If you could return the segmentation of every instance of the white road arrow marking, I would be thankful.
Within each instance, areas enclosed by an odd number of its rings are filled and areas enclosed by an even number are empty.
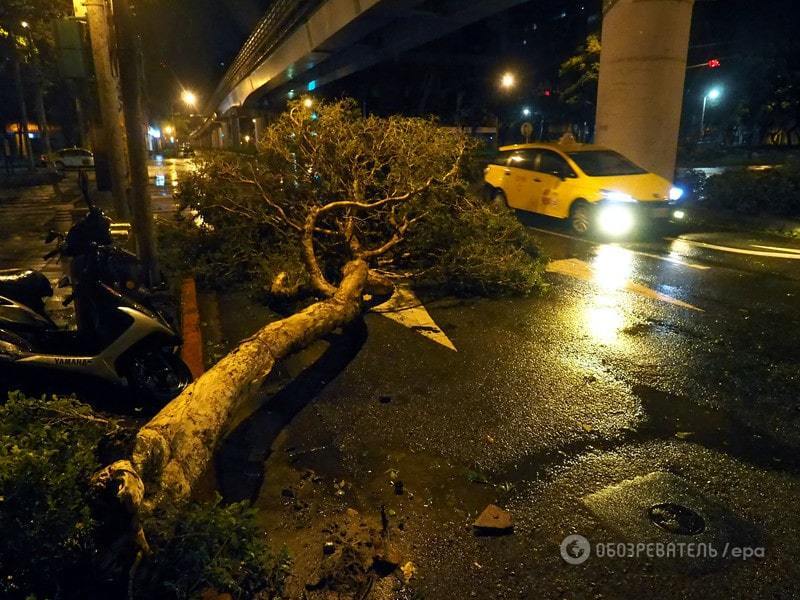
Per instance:
[[[597,274],[595,269],[589,264],[578,259],[574,259],[559,260],[551,262],[546,268],[547,272],[557,273],[580,279],[586,281],[593,282],[597,281]],[[684,308],[700,312],[704,312],[702,309],[662,293],[658,292],[638,283],[627,280],[621,284],[620,288],[643,296],[649,298],[658,300]]]
[[[386,302],[372,309],[372,311],[392,320],[453,351],[458,351],[453,343],[435,322],[422,303],[410,289],[398,287],[392,297]]]

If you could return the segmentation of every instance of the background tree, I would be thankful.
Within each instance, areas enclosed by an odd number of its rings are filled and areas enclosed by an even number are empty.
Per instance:
[[[696,139],[699,128],[703,97],[712,87],[720,87],[723,92],[718,102],[706,112],[706,122],[715,133],[710,139],[727,144],[757,145],[764,144],[794,145],[800,143],[800,45],[795,34],[796,21],[786,17],[797,11],[794,0],[771,0],[769,7],[746,0],[729,0],[727,10],[722,11],[713,3],[697,3],[693,26],[693,45],[690,49],[689,65],[701,65],[712,59],[720,59],[721,67],[716,69],[698,68],[687,71],[684,122],[684,134],[687,139]]]
[[[588,36],[584,44],[577,49],[577,53],[563,62],[560,67],[559,72],[561,91],[560,99],[566,116],[574,124],[578,126],[580,137],[585,140],[591,137],[595,120],[600,62],[601,45],[599,36],[593,33]]]
[[[3,39],[0,45],[0,51],[13,70],[20,69],[21,76],[15,79],[19,101],[17,111],[17,119],[21,121],[28,111],[22,75],[26,75],[33,90],[33,105],[45,143],[45,150],[49,150],[49,136],[45,111],[44,98],[48,87],[56,80],[53,20],[71,13],[72,4],[67,0],[4,0],[0,5],[0,35]],[[20,63],[24,61],[30,66],[23,72]],[[23,129],[27,129],[27,123],[22,123]]]

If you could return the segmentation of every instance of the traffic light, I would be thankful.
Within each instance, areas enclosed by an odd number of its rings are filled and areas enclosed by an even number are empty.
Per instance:
[[[718,59],[712,59],[708,61],[707,66],[712,69],[720,68],[721,66],[721,61]]]

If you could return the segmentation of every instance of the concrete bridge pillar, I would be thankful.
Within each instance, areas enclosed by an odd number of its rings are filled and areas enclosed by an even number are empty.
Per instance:
[[[604,0],[604,11],[598,97],[596,136],[597,142],[620,152],[647,169],[672,180],[675,170],[692,14],[694,0]]]
[[[241,135],[239,115],[238,113],[229,118],[229,128],[230,132],[229,147],[234,150],[239,150],[241,143]]]

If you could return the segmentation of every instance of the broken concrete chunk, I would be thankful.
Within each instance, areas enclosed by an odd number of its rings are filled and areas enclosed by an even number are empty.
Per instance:
[[[475,521],[473,525],[476,534],[491,535],[510,533],[514,527],[512,514],[502,509],[495,505],[489,504]]]

